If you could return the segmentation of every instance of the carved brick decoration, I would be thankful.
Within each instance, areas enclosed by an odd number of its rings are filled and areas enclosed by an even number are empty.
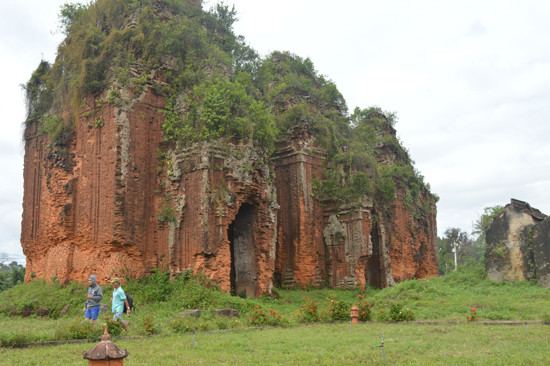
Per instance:
[[[85,281],[90,273],[96,274],[101,284],[115,275],[142,276],[157,268],[171,271],[175,275],[187,271],[200,272],[218,283],[224,291],[255,296],[271,292],[273,286],[326,286],[344,288],[363,286],[386,287],[403,280],[437,275],[435,204],[432,197],[420,197],[430,202],[429,218],[416,219],[404,204],[404,192],[398,190],[394,201],[384,211],[370,198],[366,197],[355,204],[339,205],[323,203],[316,198],[311,182],[322,177],[326,154],[315,146],[313,136],[303,134],[279,145],[275,155],[269,156],[249,144],[227,141],[204,142],[180,150],[163,142],[162,129],[163,116],[157,111],[165,106],[165,100],[147,88],[141,95],[135,96],[123,91],[120,104],[105,104],[99,109],[91,97],[83,105],[73,136],[63,154],[52,152],[46,135],[39,135],[34,126],[27,129],[25,139],[24,196],[21,243],[27,259],[26,279],[37,278]],[[102,124],[94,123],[100,116]]]

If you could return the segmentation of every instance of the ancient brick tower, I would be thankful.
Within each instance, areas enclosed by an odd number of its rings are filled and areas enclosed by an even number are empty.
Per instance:
[[[218,283],[224,291],[255,296],[270,292],[274,286],[385,287],[399,281],[437,275],[436,199],[423,184],[410,185],[405,177],[390,174],[397,160],[408,173],[413,170],[408,156],[399,145],[394,130],[384,116],[375,116],[377,127],[366,126],[373,140],[365,167],[342,173],[336,163],[332,170],[351,180],[360,169],[369,188],[358,199],[338,200],[318,195],[329,162],[329,152],[316,138],[318,120],[339,130],[349,129],[346,108],[334,86],[316,75],[310,62],[281,52],[269,59],[272,80],[264,85],[249,85],[249,94],[236,78],[233,65],[224,64],[223,52],[232,39],[231,31],[210,14],[198,9],[200,2],[166,2],[150,0],[141,9],[132,1],[95,1],[92,12],[71,19],[67,41],[61,46],[55,66],[42,64],[26,86],[30,108],[25,134],[24,196],[21,243],[27,259],[26,279],[84,280],[93,272],[101,282],[113,276],[143,276],[156,267],[177,275],[186,271],[201,272]],[[303,117],[281,119],[280,134],[271,150],[251,138],[236,138],[236,133],[195,142],[167,139],[164,124],[169,109],[180,123],[190,120],[191,103],[198,105],[194,117],[204,108],[204,95],[212,95],[220,86],[242,91],[239,101],[270,97],[253,105],[269,106],[270,118],[302,113]],[[169,33],[183,24],[194,29],[191,36],[205,31],[203,38],[192,38],[198,52],[188,52],[186,37],[177,50],[172,42],[158,55],[157,43],[147,43],[145,37],[153,28]],[[382,200],[373,188],[377,173],[394,187],[387,198]],[[232,120],[255,124],[250,104],[242,104]],[[292,77],[301,88],[284,88],[282,73],[297,69]],[[83,84],[80,92],[70,88],[75,82]],[[200,83],[206,92],[200,94],[193,83]],[[336,148],[343,154],[350,147],[341,145]],[[338,118],[338,126],[326,116]],[[88,41],[70,43],[79,37]],[[121,50],[131,53],[126,60]],[[126,16],[114,16],[124,9]],[[214,54],[201,54],[215,48]]]
[[[111,105],[104,107],[104,126],[89,127],[91,117],[81,119],[66,154],[61,156],[50,153],[46,135],[37,135],[31,128],[26,133],[24,211],[22,225],[22,244],[27,260],[27,277],[84,280],[92,271],[104,280],[116,273],[140,275],[155,267],[169,269],[176,274],[188,270],[203,272],[220,284],[223,289],[255,295],[269,292],[273,285],[328,285],[334,287],[372,286],[383,287],[400,280],[437,275],[435,206],[425,221],[415,220],[399,198],[404,192],[398,192],[391,206],[391,214],[373,222],[373,201],[366,197],[358,205],[327,206],[315,198],[311,180],[322,175],[324,154],[313,146],[312,138],[299,136],[279,148],[271,160],[247,145],[204,143],[178,152],[170,151],[164,163],[159,163],[157,148],[162,145],[161,116],[156,112],[164,100],[147,90],[138,102],[122,107]],[[93,107],[93,101],[89,100],[83,116]]]

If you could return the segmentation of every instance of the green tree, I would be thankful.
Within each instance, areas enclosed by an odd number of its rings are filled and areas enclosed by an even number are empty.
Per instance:
[[[18,263],[14,261],[9,264],[10,270],[11,268],[10,279],[11,285],[12,287],[24,281],[25,272],[25,268],[20,264],[16,264]]]
[[[473,241],[467,233],[458,228],[446,228],[443,238],[438,238],[438,245],[439,263],[438,267],[439,275],[445,275],[455,269],[453,248],[457,251],[457,265],[460,266],[472,264],[472,253]]]
[[[494,206],[486,207],[483,212],[474,224],[472,233],[475,242],[474,245],[477,255],[483,260],[485,255],[486,245],[486,232],[490,224],[497,215],[501,213],[504,207],[500,205],[496,205]]]
[[[476,244],[472,237],[465,233],[466,232],[461,232],[458,241],[459,244],[457,250],[457,262],[459,266],[473,265],[478,264],[482,264],[484,259],[483,254],[475,244]]]
[[[63,32],[63,33],[67,34],[70,27],[82,16],[83,12],[87,9],[88,5],[85,5],[77,3],[75,4],[67,3],[61,6],[59,16],[59,20],[60,24],[59,26]]]
[[[25,271],[25,267],[15,261],[13,261],[7,265],[3,263],[7,257],[4,253],[0,253],[0,292],[8,289],[15,286],[20,283],[24,282]]]

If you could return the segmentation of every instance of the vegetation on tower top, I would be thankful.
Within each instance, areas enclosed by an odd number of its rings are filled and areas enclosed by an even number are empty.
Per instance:
[[[429,205],[422,197],[432,196],[422,177],[414,168],[412,160],[395,135],[396,116],[377,107],[364,109],[356,108],[350,115],[344,98],[334,83],[316,71],[312,61],[287,52],[276,51],[263,58],[239,36],[232,32],[237,10],[219,3],[206,12],[199,1],[181,0],[96,0],[87,5],[66,3],[60,10],[60,25],[66,37],[59,46],[56,60],[52,65],[43,60],[24,87],[27,97],[27,127],[37,123],[37,134],[47,133],[54,149],[64,145],[77,124],[85,97],[116,102],[124,88],[136,98],[149,88],[166,99],[165,107],[159,111],[164,117],[163,127],[164,139],[177,149],[197,142],[218,139],[251,143],[269,153],[274,153],[277,142],[286,140],[296,128],[308,129],[328,156],[324,176],[313,182],[317,198],[324,201],[355,202],[363,196],[375,197],[379,203],[392,201],[398,188],[406,190],[406,203],[417,208],[418,218],[428,217]],[[158,83],[153,77],[161,69],[164,74],[164,82]]]

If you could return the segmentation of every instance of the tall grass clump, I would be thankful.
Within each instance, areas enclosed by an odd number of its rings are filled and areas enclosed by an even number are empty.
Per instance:
[[[199,309],[207,310],[219,308],[232,308],[241,311],[251,311],[254,303],[254,299],[247,301],[239,297],[232,296],[224,292],[222,292],[218,285],[201,273],[195,274],[189,271],[177,276],[170,278],[169,272],[164,272],[156,268],[150,276],[143,277],[135,280],[129,280],[124,287],[125,291],[130,292],[137,307],[153,307],[157,308],[162,307],[174,311],[178,310]]]
[[[474,306],[480,319],[493,320],[529,320],[540,319],[550,305],[550,294],[537,283],[529,281],[521,281],[513,283],[492,281],[488,279],[483,266],[465,266],[443,277],[436,277],[427,279],[403,281],[390,288],[376,291],[369,299],[373,302],[373,314],[375,320],[385,320],[385,309],[390,309],[393,303],[399,303],[413,311],[417,320],[433,320],[440,319],[462,321]]]
[[[68,340],[81,339],[94,340],[99,338],[103,332],[103,330],[97,323],[95,324],[88,321],[84,321],[81,317],[75,317],[70,321],[66,321],[60,322],[56,328],[55,333],[55,339],[62,340]],[[98,323],[100,320],[98,318]]]
[[[0,300],[0,313],[9,316],[36,316],[39,309],[47,309],[47,313],[43,313],[46,317],[57,319],[60,315],[62,309],[67,305],[73,314],[77,309],[82,309],[86,293],[86,288],[81,284],[73,282],[66,286],[62,285],[56,281],[51,282],[47,282],[43,280],[35,280],[26,284],[16,286],[1,293]]]

